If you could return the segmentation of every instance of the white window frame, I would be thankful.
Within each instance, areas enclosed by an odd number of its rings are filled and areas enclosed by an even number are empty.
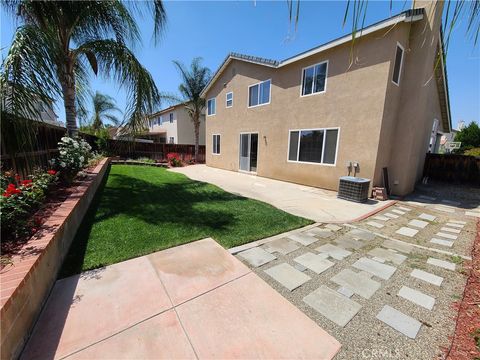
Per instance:
[[[339,127],[327,127],[325,128],[313,128],[293,129],[289,129],[288,135],[287,158],[287,162],[293,163],[316,165],[334,167],[336,166],[338,153],[339,143],[341,128]],[[301,140],[300,135],[301,131],[318,131],[321,130],[325,131],[325,135],[327,130],[338,130],[336,147],[334,164],[323,163],[325,146],[326,143],[324,134],[324,140],[322,146],[322,158],[320,163],[316,162],[312,162],[295,160],[289,160],[290,144],[291,132],[299,131],[299,140],[297,146],[297,159],[299,158],[300,140]]]
[[[220,147],[220,152],[217,153],[213,152],[214,148],[213,150],[213,141],[215,140],[213,140],[215,136],[218,136],[219,137],[220,145],[221,143],[221,134],[212,134],[212,149],[211,147],[212,151],[212,155],[221,155],[221,145]]]
[[[395,48],[395,53],[394,57],[392,73],[392,77],[391,79],[392,83],[396,85],[396,86],[400,86],[401,78],[403,69],[404,57],[405,51],[403,46],[398,42]],[[395,69],[396,55],[397,49],[399,46],[402,51],[402,54],[400,62],[399,74],[398,79],[398,83],[394,81],[393,77],[394,75]]]
[[[175,137],[171,136],[169,138],[169,144],[175,144]]]
[[[234,100],[233,97],[233,92],[229,92],[227,93],[226,94],[226,104],[225,102],[226,108],[231,108],[233,105]],[[232,97],[231,100],[232,103],[229,107],[228,102],[228,95],[230,95],[230,93]]]
[[[267,79],[256,83],[249,86],[248,85],[247,94],[247,108],[253,108],[261,106],[268,105],[271,103],[271,97],[272,83],[271,79]],[[269,94],[269,101],[266,103],[259,104],[251,106],[249,106],[250,101],[250,88],[255,86],[258,85],[260,89],[260,84],[261,84],[268,81],[270,81]],[[260,91],[258,91],[258,96],[260,96]]]
[[[329,61],[328,59],[321,62],[311,65],[304,67],[301,71],[301,76],[300,97],[306,97],[325,93],[327,89],[328,76],[329,66]],[[304,71],[312,67],[314,68],[314,70],[317,65],[325,64],[323,63],[326,63],[326,67],[325,82],[324,90],[319,92],[313,92],[313,88],[311,94],[307,94],[303,95],[304,75]],[[315,72],[314,74],[314,79],[315,77]]]
[[[206,116],[208,117],[217,115],[216,114],[216,98],[214,97],[207,100],[207,114]],[[211,114],[208,114],[208,102],[210,101],[214,101],[215,105],[215,112]]]

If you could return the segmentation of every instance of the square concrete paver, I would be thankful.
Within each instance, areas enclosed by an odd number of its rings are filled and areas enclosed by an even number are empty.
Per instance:
[[[340,348],[340,343],[322,329],[312,320],[279,294],[256,275],[251,273],[188,302],[176,308],[179,316],[199,359],[256,359],[260,358],[279,359],[332,359]]]
[[[387,213],[386,213],[383,215],[392,219],[396,219],[399,218],[399,215],[397,215],[389,212]]]
[[[446,227],[442,227],[440,230],[440,231],[454,233],[454,234],[458,234],[462,231],[459,229]]]
[[[350,290],[366,299],[368,299],[380,288],[381,284],[377,281],[373,280],[354,272],[349,269],[343,269],[343,270],[331,278],[330,280],[335,283]]]
[[[380,320],[399,332],[412,339],[415,339],[421,327],[421,323],[417,320],[387,305],[385,305],[380,312],[376,317]]]
[[[391,266],[386,264],[382,264],[368,258],[362,257],[351,266],[360,270],[366,271],[382,279],[387,280],[395,273],[396,267]]]
[[[366,224],[368,225],[376,228],[379,229],[383,228],[386,225],[377,222],[375,221],[368,221]]]
[[[342,260],[352,254],[353,253],[349,251],[331,244],[325,244],[321,246],[316,248],[315,250],[319,252],[327,254],[331,257],[338,260]]]
[[[448,227],[452,227],[456,228],[463,229],[465,225],[463,224],[459,224],[451,222],[449,222],[445,225]]]
[[[427,261],[428,264],[440,267],[448,270],[455,271],[457,265],[451,262],[438,259],[434,258],[428,258]]]
[[[418,216],[421,219],[429,221],[434,221],[436,218],[436,216],[424,213],[423,213]]]
[[[339,287],[337,290],[337,292],[349,298],[351,298],[354,294],[354,292],[349,289],[345,287]]]
[[[456,240],[458,237],[459,236],[443,232],[439,232],[435,235],[442,237],[453,240]]]
[[[399,265],[403,263],[407,258],[405,255],[394,253],[391,251],[381,248],[374,248],[367,253],[372,256],[381,258],[394,263],[395,264]]]
[[[334,234],[331,230],[327,229],[317,228],[319,227],[315,227],[313,228],[308,230],[303,233],[310,236],[316,236],[320,238],[327,238],[333,236]]]
[[[452,247],[454,243],[454,241],[449,240],[445,240],[436,238],[432,238],[430,241],[431,243],[443,246]]]
[[[480,217],[480,212],[474,211],[466,211],[465,214],[467,216]]]
[[[294,261],[306,267],[316,273],[320,274],[331,267],[336,264],[333,262],[328,260],[322,256],[308,252],[296,258],[295,257]]]
[[[408,212],[412,210],[411,208],[404,207],[400,206],[397,206],[397,208],[403,211],[404,211]]]
[[[383,221],[388,221],[392,219],[386,216],[380,215],[376,215],[378,216],[374,216],[373,219]]]
[[[392,209],[391,212],[396,213],[394,214],[402,215],[406,214],[406,212],[401,210],[396,209]]]
[[[449,219],[449,222],[463,225],[466,225],[467,223],[466,221],[458,220],[451,219],[450,221]]]
[[[423,229],[424,228],[429,224],[428,222],[416,219],[414,219],[410,221],[409,220],[408,225],[411,226]]]
[[[268,263],[269,262],[278,258],[272,254],[261,247],[255,247],[250,249],[243,251],[237,254],[240,257],[249,263],[252,267],[258,267]]]
[[[360,249],[366,245],[366,243],[360,240],[356,240],[347,235],[343,235],[333,241],[343,248],[348,249],[356,249],[354,250]]]
[[[174,359],[196,359],[194,351],[180,323],[174,310],[172,309],[145,321],[122,332],[97,343],[67,358],[68,360],[79,359]]]
[[[336,324],[343,327],[356,315],[361,308],[360,304],[323,285],[316,290],[305,297],[303,301],[315,310]]]
[[[326,227],[325,228],[329,229],[333,231],[338,231],[342,229],[342,227],[335,224],[328,224],[324,226]]]
[[[454,209],[449,207],[443,206],[439,205],[441,206],[438,206],[434,207],[434,209],[440,211],[448,213],[454,213],[455,211]]]
[[[406,286],[402,286],[397,295],[412,302],[429,310],[432,310],[435,303],[435,299],[434,298],[419,291]]]
[[[434,274],[418,269],[415,269],[411,272],[410,276],[429,283],[436,286],[441,286],[441,285],[443,281],[443,277],[438,276]]]
[[[299,247],[298,243],[292,240],[285,238],[281,238],[267,243],[263,245],[263,249],[271,253],[276,252],[280,253],[284,255],[285,255],[298,249],[299,249]]]
[[[158,275],[175,306],[185,301],[211,290],[232,280],[248,273],[251,270],[230,254],[212,239],[204,239],[155,253],[148,256]],[[260,248],[254,248],[259,250],[269,258],[274,256]]]
[[[384,241],[382,245],[383,247],[399,251],[408,254],[413,250],[413,246],[404,242],[387,239],[387,240]]]
[[[355,239],[359,239],[367,241],[370,241],[374,239],[376,235],[373,233],[372,232],[360,229],[353,229],[347,233],[347,235]]]
[[[31,337],[23,353],[23,359],[30,359],[61,358],[121,331],[145,319],[171,308],[172,305],[152,266],[146,257],[141,257],[57,281],[37,322]],[[139,306],[139,294],[141,294],[141,306]]]
[[[306,233],[302,233],[300,234],[293,234],[288,236],[288,238],[297,242],[301,244],[302,245],[307,246],[319,240],[315,237],[310,235],[304,234]]]
[[[418,232],[418,230],[407,227],[402,227],[396,231],[397,234],[409,237],[411,237],[415,236]]]
[[[295,289],[310,280],[311,278],[307,275],[301,272],[290,265],[286,263],[281,263],[270,268],[264,271],[266,273],[290,291]]]

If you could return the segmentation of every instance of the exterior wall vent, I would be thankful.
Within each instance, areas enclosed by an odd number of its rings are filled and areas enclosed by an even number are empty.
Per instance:
[[[370,185],[370,179],[348,176],[344,176],[339,178],[339,189],[337,197],[343,199],[351,201],[360,202],[366,202],[368,199],[368,193]]]

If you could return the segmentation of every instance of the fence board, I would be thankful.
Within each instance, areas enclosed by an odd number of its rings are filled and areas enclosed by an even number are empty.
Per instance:
[[[428,153],[426,157],[424,169],[424,175],[430,179],[435,180],[456,183],[464,183],[476,185],[480,185],[480,157],[451,154],[434,154]]]

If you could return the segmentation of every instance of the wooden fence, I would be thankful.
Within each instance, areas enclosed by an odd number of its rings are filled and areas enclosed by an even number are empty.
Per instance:
[[[429,179],[454,183],[463,183],[475,185],[480,185],[480,157],[450,154],[432,154],[428,153],[426,157],[424,169],[424,176],[428,177]]]
[[[21,130],[16,123],[2,117],[1,146],[0,158],[2,171],[12,170],[25,179],[36,167],[47,168],[50,160],[58,154],[57,144],[66,133],[65,128],[49,124],[30,121],[31,125],[28,130],[20,139],[14,134]],[[141,157],[147,157],[159,161],[167,161],[167,153],[178,153],[182,160],[186,162],[193,160],[195,151],[194,145],[148,143],[108,139],[102,144],[96,136],[80,133],[81,137],[85,139],[96,151],[104,151],[110,156],[118,156],[125,159],[130,158],[135,159]],[[205,163],[205,146],[200,146],[197,163]]]

